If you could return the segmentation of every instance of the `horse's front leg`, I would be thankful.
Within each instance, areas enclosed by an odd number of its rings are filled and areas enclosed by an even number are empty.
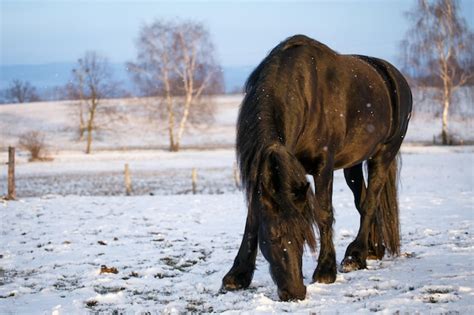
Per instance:
[[[333,233],[333,224],[334,220],[332,204],[333,170],[332,165],[328,165],[322,168],[314,177],[316,202],[315,211],[316,219],[320,233],[320,240],[321,244],[317,267],[313,275],[313,281],[323,283],[332,283],[335,281],[337,272],[335,251],[332,237]]]
[[[245,229],[241,245],[232,267],[228,273],[224,277],[222,281],[222,289],[231,291],[246,288],[249,286],[252,280],[254,271],[257,252],[258,238],[258,223],[255,217],[251,215],[250,210],[247,217]]]

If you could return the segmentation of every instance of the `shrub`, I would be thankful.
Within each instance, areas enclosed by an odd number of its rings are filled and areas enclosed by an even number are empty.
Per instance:
[[[45,138],[44,134],[40,132],[36,131],[30,131],[20,136],[19,141],[19,147],[24,150],[28,151],[30,155],[29,161],[44,161],[53,160],[47,156]]]

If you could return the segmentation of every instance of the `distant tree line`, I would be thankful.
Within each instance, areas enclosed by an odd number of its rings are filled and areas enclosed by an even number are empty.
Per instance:
[[[3,91],[1,91],[1,95],[0,99],[3,98],[3,103],[17,103],[36,102],[40,101],[40,98],[35,87],[31,85],[31,83],[27,81],[23,81],[18,79],[15,79],[10,82],[8,87]]]

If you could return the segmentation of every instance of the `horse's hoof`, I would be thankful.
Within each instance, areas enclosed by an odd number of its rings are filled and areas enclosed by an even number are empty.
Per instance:
[[[329,284],[334,283],[336,279],[336,274],[316,274],[313,280],[316,282],[320,283]]]
[[[346,273],[366,268],[366,264],[361,261],[361,260],[357,258],[352,256],[347,256],[342,262],[340,267],[340,271],[344,273]]]
[[[237,277],[229,275],[228,275],[223,278],[222,282],[221,291],[234,291],[247,288],[250,284],[250,281],[244,277],[237,278]]]
[[[329,284],[334,283],[336,279],[336,275],[337,273],[335,265],[334,268],[326,268],[326,270],[322,270],[318,269],[315,272],[313,276],[313,281],[316,282],[320,283]]]
[[[239,290],[244,288],[245,287],[240,284],[236,283],[230,283],[224,284],[223,282],[221,289],[221,291],[225,292],[228,291],[234,291]]]
[[[278,289],[278,295],[281,301],[285,302],[289,301],[293,301],[304,300],[306,297],[306,287],[304,286],[300,289],[290,293],[290,291]]]

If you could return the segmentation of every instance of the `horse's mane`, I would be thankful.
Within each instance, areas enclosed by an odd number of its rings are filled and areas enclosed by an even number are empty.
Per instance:
[[[273,49],[272,49],[268,55],[252,72],[246,82],[245,87],[245,95],[240,108],[237,125],[237,137],[236,141],[237,153],[237,160],[239,164],[242,182],[246,191],[250,192],[252,189],[251,185],[256,181],[257,174],[256,169],[259,167],[254,162],[261,160],[261,155],[265,148],[270,146],[275,143],[284,143],[285,139],[284,131],[281,130],[283,122],[279,121],[275,114],[275,105],[276,101],[270,93],[271,85],[275,74],[273,70],[278,63],[282,53],[291,48],[299,46],[310,46],[333,51],[323,44],[308,37],[303,35],[295,35],[283,41]],[[247,195],[249,201],[251,196]]]
[[[316,245],[313,226],[315,223],[314,214],[311,207],[298,206],[298,197],[306,201],[308,185],[304,168],[292,153],[284,145],[285,137],[279,115],[275,113],[275,100],[266,81],[268,77],[272,83],[274,65],[278,63],[279,54],[292,47],[318,43],[305,36],[297,35],[281,43],[271,51],[267,57],[261,62],[248,78],[245,89],[246,93],[240,109],[237,125],[236,151],[238,164],[240,169],[241,181],[246,193],[249,211],[262,211],[259,202],[264,189],[268,192],[267,196],[272,196],[272,202],[279,211],[278,215],[285,218],[286,227],[281,227],[295,236],[295,240],[302,243],[306,241],[311,249],[315,250]],[[248,216],[252,218],[259,217],[260,213]]]

